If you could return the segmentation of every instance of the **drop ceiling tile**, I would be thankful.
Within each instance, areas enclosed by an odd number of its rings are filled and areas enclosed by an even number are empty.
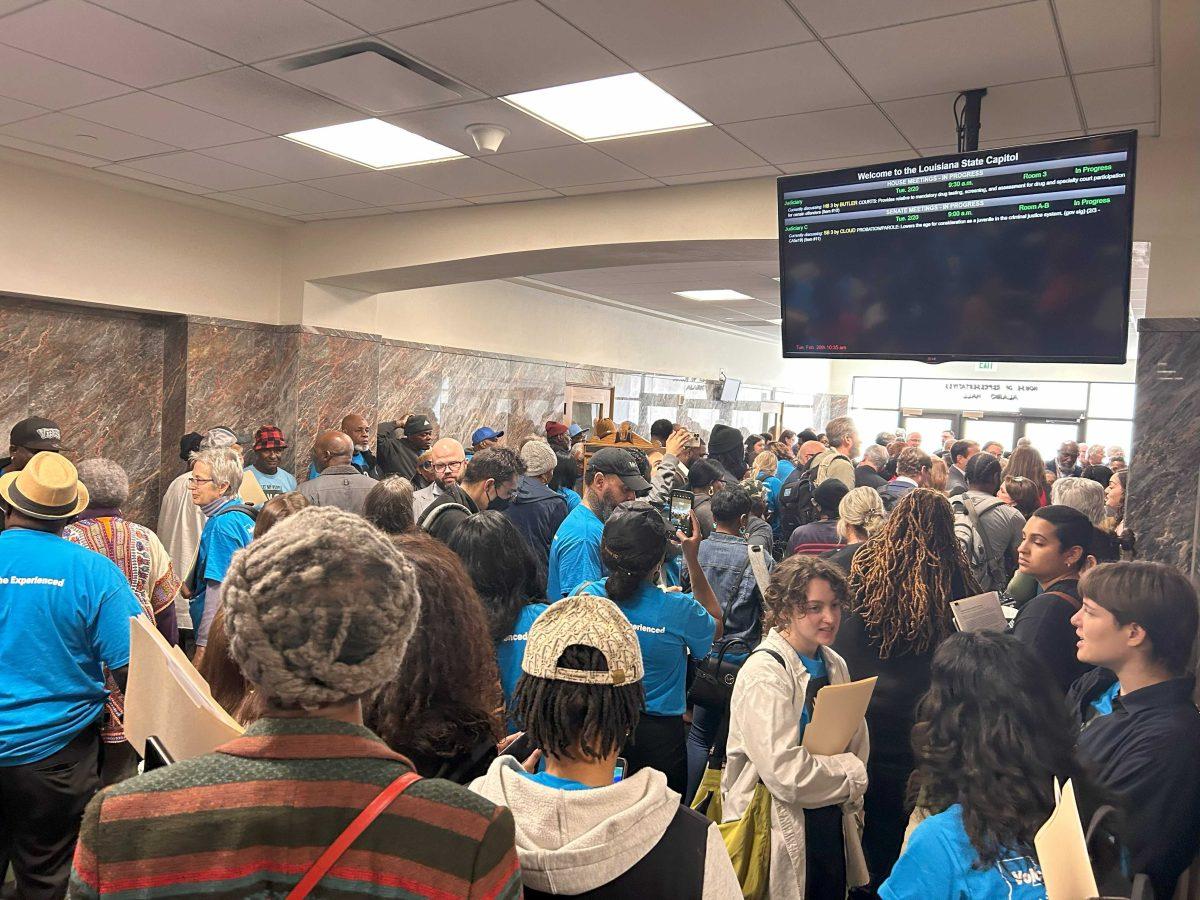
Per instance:
[[[1027,136],[1021,139],[1021,144],[1034,144],[1084,136],[1084,132],[1080,129],[1075,130],[1059,131]],[[981,140],[980,145],[981,149],[987,149],[1012,145],[1012,140]],[[952,148],[951,153],[956,152]]]
[[[899,133],[873,105],[845,108],[726,125],[725,129],[768,161],[775,164],[836,157],[878,153],[894,150],[902,152],[909,147]]]
[[[288,181],[299,181],[364,172],[364,167],[282,138],[273,137],[264,139],[205,149],[202,154],[271,174]]]
[[[638,69],[642,70],[812,40],[813,36],[783,0],[657,0],[651,3],[644,0],[545,0],[546,4]]]
[[[1064,77],[990,88],[983,102],[981,116],[981,136],[990,139],[1007,139],[1081,126],[1070,81]],[[915,146],[956,145],[956,137],[953,110],[956,92],[883,103],[883,108],[907,139]]]
[[[394,0],[308,0],[312,3],[373,34],[383,31],[459,14],[497,4],[501,0],[405,0],[401,2]]]
[[[756,154],[716,127],[702,127],[633,137],[603,142],[603,152],[652,177],[689,174],[763,165],[764,161]]]
[[[827,158],[787,164],[781,164],[780,167],[785,174],[794,174],[829,171],[895,161],[907,156],[911,157],[911,151],[905,152],[892,151],[888,152],[836,158]]]
[[[628,72],[628,67],[605,49],[533,0],[516,0],[514,2],[385,33],[380,38],[449,75],[495,96],[587,80]]]
[[[827,50],[817,42],[801,44],[656,70],[647,74],[651,80],[711,122],[718,124],[867,103],[868,99]]]
[[[1076,73],[1124,67],[1149,65],[1154,63],[1154,19],[1151,0],[1056,0],[1055,10],[1071,70]]]
[[[241,196],[235,193],[216,193],[208,195],[209,199],[219,200],[233,204],[284,217],[293,218],[297,215],[295,211],[253,199]]]
[[[235,191],[237,196],[300,213],[318,213],[360,208],[367,208],[371,205],[302,184],[278,184]]]
[[[2,146],[91,168],[98,167],[109,164],[109,160],[80,153],[7,135],[0,133],[0,146]]]
[[[41,2],[41,0],[0,0],[0,16],[7,15],[20,9],[33,5],[34,3]]]
[[[293,0],[193,0],[181,2],[164,2],[160,0],[92,0],[100,5],[123,15],[243,62],[251,62],[304,51],[364,35],[363,31],[315,6]]]
[[[571,146],[526,151],[499,155],[492,159],[495,165],[549,188],[635,179],[643,174],[585,144],[576,144]]]
[[[1012,3],[1015,0],[906,0],[902,3],[873,0],[792,0],[794,6],[818,34],[825,37],[898,25]]]
[[[156,89],[153,93],[257,129],[264,132],[277,135],[359,120],[366,117],[361,113],[321,96],[251,68],[242,67],[179,82]]]
[[[660,180],[667,184],[674,185],[701,183],[778,176],[780,171],[773,166],[766,165],[753,167],[715,172],[696,173],[683,175],[661,176]]]
[[[517,202],[545,199],[560,198],[561,194],[551,190],[531,191],[471,197],[467,199],[472,203],[478,205],[484,205],[500,203]]]
[[[0,125],[45,114],[49,111],[41,107],[5,97],[0,97]]]
[[[130,162],[126,164],[131,168],[152,173],[205,187],[210,191],[231,191],[277,183],[276,177],[193,152],[182,152],[166,154]]]
[[[438,192],[384,172],[369,171],[353,174],[313,180],[305,182],[311,186],[376,206],[391,206],[442,200],[447,198]]]
[[[576,143],[575,139],[561,131],[534,118],[499,100],[492,99],[411,112],[385,117],[385,121],[394,124],[468,155],[489,158],[491,154],[479,151],[465,128],[473,124],[495,124],[508,128],[510,132],[501,145],[500,152],[504,153],[564,145]]]
[[[153,139],[163,140],[188,149],[196,149],[265,137],[262,132],[146,92],[136,92],[70,109],[71,115]]]
[[[540,185],[484,162],[474,159],[458,159],[395,170],[397,177],[434,190],[448,196],[461,198],[499,193],[507,193],[539,189]]]
[[[661,187],[662,183],[652,179],[638,179],[632,180],[590,184],[571,185],[559,187],[559,192],[565,195],[575,195],[598,194],[647,189]]]
[[[1122,123],[1152,121],[1157,118],[1158,72],[1153,66],[1092,73],[1076,76],[1075,81],[1083,107],[1088,128],[1092,130]]]
[[[173,151],[176,147],[59,113],[55,113],[3,126],[3,133],[27,140],[113,161]]]
[[[0,42],[136,87],[147,87],[222,69],[233,65],[230,60],[196,45],[80,0],[48,0],[0,19]]]
[[[975,87],[1046,78],[1065,74],[1065,67],[1048,4],[1042,0],[984,10],[830,39],[827,44],[874,100],[890,100]]]
[[[139,181],[153,184],[193,194],[207,194],[212,192],[209,188],[129,167],[129,166],[117,164],[104,166],[99,170]]]
[[[0,44],[0,94],[49,109],[60,109],[128,92],[129,87],[72,67]]]

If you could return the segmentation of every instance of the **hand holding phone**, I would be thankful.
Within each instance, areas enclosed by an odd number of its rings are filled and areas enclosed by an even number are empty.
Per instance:
[[[626,759],[622,757],[618,757],[615,764],[614,770],[613,783],[618,783],[624,779],[627,768],[627,763]]]
[[[672,528],[677,531],[681,531],[689,538],[692,534],[692,511],[694,504],[694,495],[691,491],[672,489],[670,497],[669,518]]]

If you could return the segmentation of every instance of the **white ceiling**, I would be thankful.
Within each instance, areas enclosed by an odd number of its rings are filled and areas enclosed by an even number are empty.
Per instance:
[[[955,143],[951,104],[957,90],[986,85],[981,144],[991,146],[1131,127],[1157,135],[1159,106],[1156,4],[1148,0],[539,0],[0,0],[0,145],[303,221],[803,172],[950,151]],[[286,80],[285,57],[364,40],[371,36],[463,88],[464,101],[390,115],[388,120],[474,157],[378,173],[278,138],[280,134],[365,118],[364,113]],[[498,95],[638,70],[714,123],[710,128],[584,144],[497,101]],[[500,154],[480,157],[463,126],[492,121],[512,130]],[[743,262],[730,275],[763,277]]]

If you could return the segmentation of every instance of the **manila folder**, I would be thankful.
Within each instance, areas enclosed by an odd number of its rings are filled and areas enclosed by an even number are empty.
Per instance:
[[[1001,605],[998,592],[991,591],[958,600],[951,601],[950,605],[956,628],[961,632],[997,632],[1002,633],[1008,631],[1008,621]]]
[[[1097,897],[1099,893],[1090,861],[1072,782],[1068,780],[1063,787],[1056,807],[1047,821],[1035,835],[1034,844],[1045,883],[1048,900],[1086,900]]]
[[[140,755],[144,755],[147,737],[157,736],[175,761],[202,755],[241,735],[243,730],[211,696],[207,684],[187,659],[174,651],[145,616],[131,617],[130,630],[131,653],[125,702],[124,728],[127,739]]]
[[[805,729],[802,746],[814,755],[834,755],[846,752],[851,741],[864,719],[877,679],[873,677],[862,680],[823,687],[817,692],[812,718]]]

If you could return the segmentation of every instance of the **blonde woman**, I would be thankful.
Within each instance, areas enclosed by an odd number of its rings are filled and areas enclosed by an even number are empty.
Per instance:
[[[839,537],[847,546],[828,553],[824,558],[841,568],[848,575],[855,555],[862,545],[882,527],[886,517],[881,496],[875,488],[864,486],[849,491],[840,501],[837,529]]]
[[[767,489],[767,520],[771,525],[773,532],[777,532],[779,527],[779,499],[782,488],[782,481],[777,477],[778,465],[778,459],[774,452],[767,450],[763,450],[754,457],[752,468],[747,478],[765,484]]]

